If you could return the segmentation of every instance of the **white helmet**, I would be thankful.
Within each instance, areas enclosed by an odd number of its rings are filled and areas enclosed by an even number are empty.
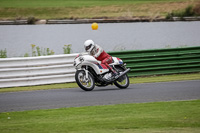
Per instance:
[[[94,47],[94,41],[90,40],[86,40],[84,44],[84,45],[86,52],[91,52]]]

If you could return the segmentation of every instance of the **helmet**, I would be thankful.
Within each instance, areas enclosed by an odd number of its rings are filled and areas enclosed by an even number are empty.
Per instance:
[[[91,52],[94,47],[94,41],[90,40],[86,40],[84,44],[84,45],[86,52]]]

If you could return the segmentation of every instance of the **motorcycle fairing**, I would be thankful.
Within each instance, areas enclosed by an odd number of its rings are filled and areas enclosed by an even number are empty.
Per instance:
[[[105,66],[107,65],[102,64],[98,64],[96,65],[100,68],[98,69],[109,69]]]
[[[112,57],[113,61],[114,62],[108,65],[116,65],[123,64],[123,62],[120,58],[114,57]]]
[[[76,65],[77,63],[76,68],[78,69],[82,69],[82,66],[88,66],[92,67],[97,74],[102,74],[107,72],[110,70],[104,65],[99,63],[102,63],[98,61],[92,56],[90,55],[84,55],[84,57],[81,56],[75,59]],[[81,59],[82,61],[79,60]]]
[[[83,55],[85,56],[80,56],[76,57],[75,61],[75,65],[77,69],[82,69],[82,66],[88,66],[92,67],[97,74],[103,74],[109,71],[109,69],[103,64],[101,64],[101,62],[95,59],[93,56],[89,55]],[[123,61],[120,59],[116,57],[112,57],[113,61],[113,63],[109,64],[110,66],[123,64]]]

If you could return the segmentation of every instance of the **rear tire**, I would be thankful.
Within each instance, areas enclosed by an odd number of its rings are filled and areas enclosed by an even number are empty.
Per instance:
[[[116,81],[114,82],[115,86],[116,86],[121,89],[124,89],[128,87],[129,85],[129,78],[127,74],[125,74],[125,75],[121,77]],[[119,72],[123,72],[124,70],[124,69],[120,67],[116,67],[116,68],[118,71]]]
[[[86,83],[85,78],[86,75],[84,70],[79,70],[77,71],[76,71],[75,75],[75,79],[77,83],[80,88],[86,91],[92,91],[94,89],[95,85],[95,83],[94,78],[92,74],[88,73],[88,80]]]

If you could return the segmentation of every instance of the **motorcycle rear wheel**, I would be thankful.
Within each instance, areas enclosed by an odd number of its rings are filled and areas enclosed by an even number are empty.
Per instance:
[[[75,79],[77,83],[80,88],[86,91],[92,91],[94,89],[95,85],[95,83],[94,78],[92,74],[88,73],[88,79],[86,82],[85,75],[86,77],[85,71],[81,70],[77,70],[79,71],[76,71],[75,75]]]

